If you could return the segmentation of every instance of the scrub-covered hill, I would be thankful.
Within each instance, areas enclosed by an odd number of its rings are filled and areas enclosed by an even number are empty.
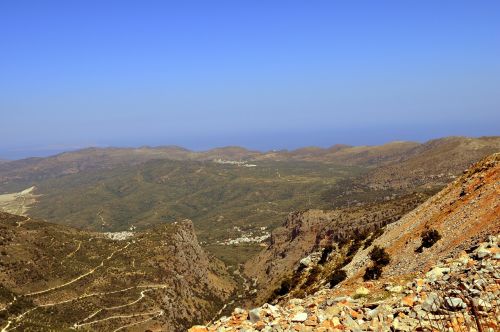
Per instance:
[[[0,212],[0,326],[3,331],[63,331],[73,329],[84,331],[155,330],[182,331],[194,322],[203,322],[216,313],[233,292],[235,288],[222,263],[207,255],[198,244],[191,221],[182,221],[135,233],[128,232],[107,234],[88,232]]]

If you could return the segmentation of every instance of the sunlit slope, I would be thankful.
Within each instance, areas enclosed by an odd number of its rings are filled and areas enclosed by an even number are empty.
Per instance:
[[[138,330],[161,328],[170,331],[181,331],[193,321],[201,322],[218,311],[223,300],[228,298],[234,287],[221,263],[205,254],[197,242],[192,223],[187,220],[157,227],[120,240],[112,240],[100,233],[88,232],[0,212],[0,327],[7,331],[44,331],[52,330],[111,331],[129,326],[137,326]]]
[[[223,240],[238,235],[233,226],[255,230],[276,225],[291,211],[309,206],[322,204],[320,193],[338,180],[361,173],[362,168],[344,167],[306,162],[261,162],[255,167],[244,167],[207,162],[156,160],[141,165],[86,172],[45,180],[37,184],[37,193],[43,194],[30,211],[30,215],[81,228],[103,231],[127,230],[131,227],[141,228],[182,218],[190,218],[195,223],[203,241]]]

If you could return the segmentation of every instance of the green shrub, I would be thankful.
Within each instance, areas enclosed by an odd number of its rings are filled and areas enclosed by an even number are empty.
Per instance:
[[[327,261],[330,254],[333,250],[333,246],[329,245],[330,246],[327,246],[323,249],[321,257],[317,264],[319,264],[323,265]]]
[[[373,242],[376,238],[380,237],[384,232],[384,228],[382,227],[380,227],[370,235],[371,236],[367,238],[364,244],[363,250],[369,247]]]
[[[428,248],[432,247],[435,243],[441,239],[441,236],[438,231],[433,229],[430,229],[423,232],[422,231],[421,238],[421,244],[415,251],[419,253],[423,252],[423,248]]]
[[[377,265],[383,266],[388,265],[390,261],[390,257],[388,253],[382,248],[378,246],[375,246],[370,253],[370,257],[373,262]]]
[[[361,242],[355,240],[351,245],[346,255],[348,256],[352,256],[356,254],[360,248],[361,246]]]
[[[422,246],[428,248],[434,245],[437,241],[441,239],[441,236],[437,230],[428,230],[424,232],[423,232],[421,238],[422,236]]]
[[[318,276],[321,271],[321,270],[318,266],[314,266],[310,271],[308,276],[306,280],[303,285],[304,288],[307,288],[312,286],[317,279]]]
[[[379,279],[382,273],[382,268],[390,263],[390,256],[385,250],[385,249],[378,246],[375,246],[372,250],[369,255],[371,260],[372,260],[373,264],[372,266],[367,268],[363,277],[364,280],[374,280]]]
[[[347,278],[347,275],[345,271],[340,269],[339,270],[335,270],[330,279],[330,287],[333,287],[341,282]]]
[[[285,278],[279,287],[273,291],[273,293],[268,300],[270,302],[276,298],[280,296],[286,295],[291,289],[291,282],[290,278]]]
[[[365,272],[363,276],[364,281],[370,280],[374,280],[379,279],[382,273],[382,267],[379,265],[375,265],[368,267],[365,271]]]

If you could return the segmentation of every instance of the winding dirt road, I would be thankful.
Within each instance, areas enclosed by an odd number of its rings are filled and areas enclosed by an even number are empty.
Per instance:
[[[113,315],[98,320],[88,321],[100,313],[108,311],[116,310],[134,305],[145,299],[148,293],[158,289],[163,289],[169,286],[165,284],[149,284],[133,286],[113,291],[105,292],[98,292],[80,295],[72,298],[56,302],[38,304],[32,308],[7,321],[7,324],[0,331],[1,332],[8,332],[17,329],[21,324],[23,319],[26,315],[39,308],[44,308],[56,306],[92,297],[99,297],[111,295],[136,289],[142,289],[139,294],[139,297],[129,302],[120,305],[109,307],[103,307],[98,310],[79,322],[73,324],[72,328],[77,329],[86,326],[97,324],[108,320],[133,318],[147,316],[152,316],[145,319],[121,326],[114,331],[122,330],[128,327],[145,323],[155,318],[164,314],[164,310],[159,310],[151,312],[137,312],[125,315]],[[28,296],[32,297],[61,289],[70,285],[86,277],[91,275],[104,266],[106,262],[112,259],[116,254],[125,250],[133,243],[137,241],[132,241],[114,251],[102,260],[100,264],[86,272],[64,283],[41,290],[25,294],[24,296]],[[64,258],[72,257],[80,248],[83,242],[79,241],[77,248]],[[0,311],[9,309],[7,308],[16,302],[16,298],[8,304],[5,308],[0,309]]]

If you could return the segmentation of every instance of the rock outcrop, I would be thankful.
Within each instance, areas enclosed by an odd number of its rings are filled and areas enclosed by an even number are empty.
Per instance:
[[[273,291],[278,288],[283,279],[293,274],[295,269],[300,269],[300,261],[304,258],[314,257],[316,262],[321,258],[323,250],[332,250],[331,246],[335,244],[331,259],[336,254],[345,255],[348,248],[344,247],[344,253],[338,250],[339,243],[350,243],[353,238],[363,238],[368,237],[382,227],[396,221],[424,201],[427,196],[423,194],[413,194],[375,204],[371,204],[359,207],[340,209],[330,211],[310,210],[291,213],[286,219],[282,226],[272,232],[269,246],[246,264],[245,273],[258,282],[259,290],[257,296],[253,298],[255,304],[259,304],[269,299]]]

